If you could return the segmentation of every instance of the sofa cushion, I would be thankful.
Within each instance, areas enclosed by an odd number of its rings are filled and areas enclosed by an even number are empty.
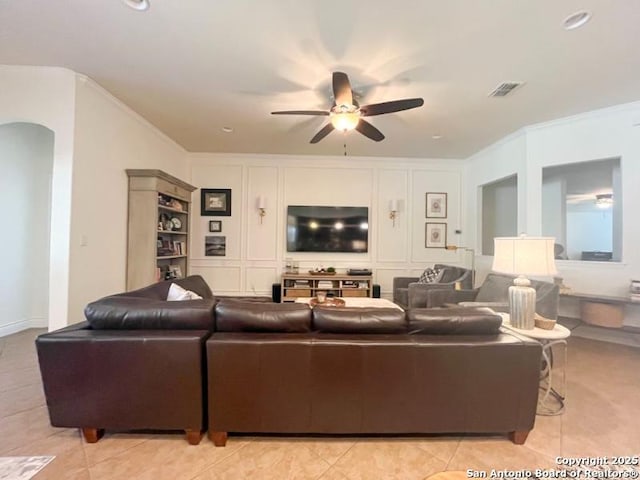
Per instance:
[[[502,322],[502,318],[489,309],[481,308],[469,308],[453,307],[451,308],[418,308],[409,310],[407,314],[410,334],[498,334]]]
[[[287,304],[231,300],[220,300],[215,308],[216,318],[216,331],[223,332],[281,332],[285,333],[302,332],[309,332],[311,328],[311,311],[308,305],[296,303]]]
[[[372,308],[324,307],[316,306],[313,310],[313,327],[315,331],[326,333],[406,333],[407,325],[404,311],[394,308]]]
[[[508,290],[511,285],[513,285],[513,281],[514,277],[503,275],[489,274],[481,286],[475,299],[478,302],[508,302]]]
[[[177,302],[138,297],[129,297],[122,295],[115,295],[98,300],[87,305],[84,312],[87,320],[93,329],[123,329],[127,330],[138,329],[183,329],[212,330],[214,325],[213,312],[215,299],[188,300]]]

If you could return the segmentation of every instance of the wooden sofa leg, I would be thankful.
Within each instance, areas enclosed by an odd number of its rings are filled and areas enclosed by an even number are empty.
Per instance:
[[[201,442],[202,435],[201,431],[197,430],[191,430],[187,429],[186,431],[185,429],[186,438],[187,442],[191,445],[197,445]]]
[[[82,433],[84,438],[87,443],[97,443],[100,438],[104,435],[104,430],[96,428],[81,428]]]
[[[226,446],[227,438],[227,432],[212,432],[210,431],[208,435],[210,439],[214,444],[217,447],[222,447]]]
[[[515,444],[519,445],[523,445],[525,442],[527,438],[530,431],[515,431],[509,433],[509,439]]]

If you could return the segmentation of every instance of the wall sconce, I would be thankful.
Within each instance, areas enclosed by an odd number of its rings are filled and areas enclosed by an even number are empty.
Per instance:
[[[447,250],[457,251],[458,250],[463,250],[467,252],[471,252],[471,275],[472,289],[475,288],[475,253],[473,248],[471,248],[460,246],[452,245],[448,245],[444,247]]]
[[[395,227],[395,220],[397,216],[398,208],[398,201],[394,199],[390,201],[389,212],[389,217],[392,221],[393,223],[393,227]]]
[[[266,214],[266,200],[264,196],[260,195],[257,200],[257,207],[260,218],[260,224],[264,223],[263,222],[263,218]]]

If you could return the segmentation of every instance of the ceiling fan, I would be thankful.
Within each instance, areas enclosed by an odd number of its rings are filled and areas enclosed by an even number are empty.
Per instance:
[[[329,111],[319,110],[295,110],[270,112],[275,115],[296,115],[329,116],[329,121],[309,142],[313,144],[320,141],[335,129],[345,131],[354,129],[374,141],[381,141],[386,137],[375,127],[363,118],[364,117],[386,114],[421,107],[425,101],[421,98],[404,99],[361,106],[356,102],[347,74],[342,72],[333,72],[332,79],[332,85],[334,100],[334,104]]]

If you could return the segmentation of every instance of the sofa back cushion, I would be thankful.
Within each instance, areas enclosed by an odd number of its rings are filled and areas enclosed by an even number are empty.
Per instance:
[[[117,329],[132,330],[142,329],[147,330],[166,329],[170,330],[175,329],[213,330],[214,323],[213,314],[215,300],[211,299],[191,300],[176,302],[140,297],[130,297],[122,295],[115,295],[98,300],[87,305],[84,312],[87,320],[93,329],[102,329],[113,330]]]
[[[308,305],[295,303],[289,304],[271,303],[231,300],[222,300],[215,306],[216,326],[216,331],[223,332],[272,332],[295,333],[309,332],[311,328],[311,311]]]
[[[323,333],[406,333],[407,325],[405,314],[402,310],[394,308],[372,308],[324,307],[316,306],[313,310],[313,330]]]
[[[456,281],[465,274],[468,270],[462,267],[453,266],[444,264],[437,264],[433,267],[439,269],[442,273],[439,280],[439,283],[451,283]]]
[[[205,299],[209,299],[214,297],[210,288],[204,279],[199,275],[192,275],[181,279],[171,280],[159,282],[139,289],[119,294],[119,296],[135,297],[139,297],[166,301],[171,284],[175,283],[186,290],[194,292]]]
[[[483,308],[473,308],[453,307],[451,308],[418,308],[412,309],[407,312],[410,334],[432,334],[436,335],[449,334],[498,334],[502,321],[502,317],[496,314],[492,310]]]

